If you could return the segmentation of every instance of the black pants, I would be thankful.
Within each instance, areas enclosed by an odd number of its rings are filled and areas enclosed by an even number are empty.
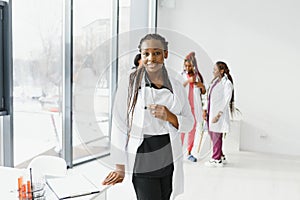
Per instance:
[[[172,176],[173,174],[170,175],[156,178],[144,177],[133,176],[133,180],[132,180],[137,197],[137,200],[169,200],[172,192]]]
[[[172,180],[174,168],[173,160],[172,151],[169,134],[159,135],[154,136],[148,135],[144,135],[144,139],[142,143],[137,150],[137,154],[135,162],[134,171],[132,180],[138,200],[169,200],[172,192]]]

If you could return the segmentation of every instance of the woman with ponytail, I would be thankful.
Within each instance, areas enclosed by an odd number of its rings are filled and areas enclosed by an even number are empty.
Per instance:
[[[183,86],[177,79],[170,77],[164,64],[164,60],[168,57],[168,43],[165,38],[157,34],[148,34],[140,40],[139,48],[143,66],[132,72],[126,80],[120,83],[118,89],[115,100],[112,122],[111,141],[111,157],[116,165],[116,169],[110,173],[103,182],[104,185],[111,185],[122,182],[126,175],[133,186],[137,199],[150,200],[167,200],[175,198],[177,195],[183,192],[183,173],[182,152],[180,136],[181,132],[188,132],[192,129],[194,121],[188,101]]]
[[[207,97],[208,102],[207,105],[207,110],[204,110],[203,114],[203,118],[207,121],[209,135],[210,135],[213,145],[212,159],[205,163],[206,166],[222,167],[226,160],[222,150],[222,141],[223,133],[228,133],[230,126],[230,114],[233,110],[234,95],[233,84],[233,80],[230,74],[229,68],[225,62],[219,61],[215,64],[213,73],[214,77],[208,90]]]

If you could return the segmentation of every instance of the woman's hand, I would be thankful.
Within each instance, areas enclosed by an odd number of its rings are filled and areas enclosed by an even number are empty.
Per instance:
[[[219,119],[219,118],[220,117],[216,116],[212,119],[212,123],[217,123]]]
[[[212,121],[212,123],[217,123],[218,122],[220,118],[223,113],[223,112],[220,111],[217,115],[217,116],[214,117]]]
[[[152,116],[159,119],[170,122],[175,128],[179,128],[177,127],[179,126],[177,116],[170,111],[169,110],[166,106],[162,105],[155,104],[151,104],[146,107],[149,109]]]
[[[156,104],[151,104],[146,108],[149,108],[151,115],[154,117],[162,120],[167,121],[168,116],[168,112],[169,114],[170,112],[165,106]]]
[[[123,182],[125,175],[125,166],[123,165],[116,165],[116,170],[109,173],[108,175],[102,183],[104,185],[114,185],[114,184]]]

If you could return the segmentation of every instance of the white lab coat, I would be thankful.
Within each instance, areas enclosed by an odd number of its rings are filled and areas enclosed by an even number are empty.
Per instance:
[[[210,87],[209,86],[208,95],[210,94],[210,104],[209,121],[209,131],[223,133],[228,133],[230,129],[230,110],[229,106],[232,95],[233,87],[233,85],[226,75],[224,75],[219,83],[217,83],[215,87],[211,90],[211,86],[219,79],[214,80]],[[218,115],[219,112],[223,112],[217,123],[212,123],[213,118]]]
[[[202,115],[203,109],[201,95],[201,91],[199,87],[194,86],[193,92],[194,96],[193,95],[194,102],[194,106],[195,118],[197,123],[202,123],[203,120]],[[189,92],[189,84],[185,86],[185,88],[187,96],[188,98]],[[182,78],[183,76],[184,81],[188,80],[186,73],[182,73]]]
[[[126,148],[127,136],[126,130],[127,130],[126,120],[127,106],[128,78],[119,83],[119,87],[116,96],[115,101],[112,121],[111,144],[111,157],[115,164],[125,164],[126,175],[131,183],[132,175],[137,148],[139,147],[143,140],[143,129],[142,124],[144,124],[144,117],[145,113],[150,111],[143,109],[136,109],[145,104],[146,100],[150,98],[145,92],[145,85],[143,77],[140,92],[135,109],[129,141]],[[192,129],[194,121],[186,94],[181,82],[170,77],[173,90],[173,105],[169,110],[177,116],[179,126],[178,130],[169,123],[167,127],[170,137],[174,164],[173,181],[173,191],[171,197],[172,200],[179,194],[183,193],[184,183],[182,155],[181,134],[183,132],[187,133]]]

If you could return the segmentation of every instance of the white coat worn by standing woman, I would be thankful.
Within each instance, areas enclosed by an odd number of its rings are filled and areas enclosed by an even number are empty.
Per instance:
[[[207,110],[204,110],[203,115],[204,120],[206,120],[208,125],[208,132],[211,138],[213,144],[213,148],[212,159],[205,163],[206,166],[218,167],[222,167],[226,160],[222,150],[222,143],[223,133],[228,133],[230,129],[230,114],[233,110],[234,95],[233,90],[233,81],[226,63],[218,61],[214,67],[214,78],[208,90],[207,97]]]
[[[188,160],[195,162],[197,161],[196,157],[193,156],[191,152],[194,146],[194,141],[196,130],[200,127],[202,127],[202,121],[203,123],[202,114],[203,110],[202,105],[202,100],[201,95],[206,93],[206,91],[205,87],[203,83],[203,78],[198,68],[197,61],[196,62],[195,52],[191,52],[185,57],[184,62],[184,71],[181,73],[184,81],[183,84],[185,88],[188,95],[188,99],[191,107],[192,113],[194,117],[195,122],[193,128],[188,134],[187,148]],[[184,144],[184,140],[185,134],[182,134],[181,139]]]
[[[183,132],[188,132],[192,129],[194,122],[193,118],[186,94],[181,82],[169,76],[163,62],[168,56],[168,42],[161,36],[157,34],[147,34],[141,41],[139,47],[142,57],[143,66],[131,73],[129,77],[120,83],[116,96],[114,107],[111,137],[111,157],[114,161],[116,165],[116,169],[107,176],[102,184],[108,185],[115,184],[123,181],[125,174],[132,182],[137,199],[165,200],[172,199],[179,194],[183,192],[183,174],[182,151],[180,135]]]

